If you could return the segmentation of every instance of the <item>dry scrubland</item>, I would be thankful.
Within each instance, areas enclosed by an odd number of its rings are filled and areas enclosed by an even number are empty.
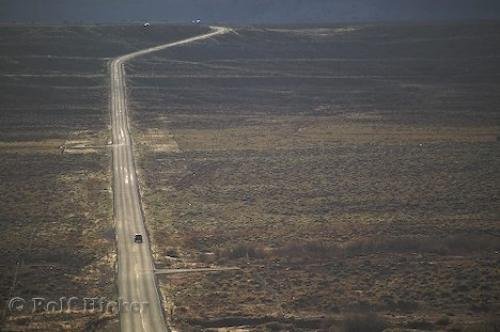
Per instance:
[[[493,331],[500,311],[499,129],[500,109],[500,25],[496,23],[439,25],[375,25],[315,27],[278,27],[243,29],[212,41],[169,50],[137,60],[127,67],[134,131],[141,169],[147,222],[153,239],[158,267],[239,266],[242,271],[213,274],[192,274],[160,278],[163,293],[175,306],[173,321],[182,331],[246,325],[258,330],[299,330],[322,329],[354,331],[376,331],[388,327],[462,331]]]
[[[0,33],[0,182],[0,290],[1,308],[0,328],[24,330],[31,329],[54,331],[62,329],[80,331],[86,328],[91,329],[103,323],[100,315],[77,314],[71,315],[20,314],[3,316],[6,299],[16,296],[25,298],[42,297],[52,300],[70,296],[85,297],[100,296],[116,299],[115,278],[115,255],[110,178],[110,152],[105,145],[109,137],[108,88],[107,65],[109,58],[141,48],[197,34],[204,29],[164,26],[145,32],[140,24],[135,26],[43,27],[2,26]],[[60,156],[58,146],[65,143],[67,148],[64,157]]]

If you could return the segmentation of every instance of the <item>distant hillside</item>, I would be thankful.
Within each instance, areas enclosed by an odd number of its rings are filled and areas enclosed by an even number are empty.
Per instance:
[[[218,22],[247,24],[256,23],[296,23],[368,21],[422,20],[500,19],[500,0],[494,0],[0,0],[0,22],[11,22],[64,23],[64,21],[72,23],[111,23],[149,20],[153,21],[188,22],[197,16],[207,22]]]

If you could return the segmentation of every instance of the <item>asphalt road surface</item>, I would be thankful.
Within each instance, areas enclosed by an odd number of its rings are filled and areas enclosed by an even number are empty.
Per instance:
[[[138,51],[115,58],[111,63],[111,117],[113,141],[113,186],[114,214],[116,226],[118,249],[118,280],[119,294],[123,305],[120,309],[120,323],[122,331],[168,331],[159,293],[156,283],[154,268],[149,242],[145,229],[140,196],[133,153],[133,143],[130,137],[127,110],[127,101],[124,74],[124,63],[139,56],[169,48],[207,39],[231,31],[230,29],[221,27],[213,27],[212,32],[187,39]],[[134,234],[143,234],[143,244],[134,243]]]

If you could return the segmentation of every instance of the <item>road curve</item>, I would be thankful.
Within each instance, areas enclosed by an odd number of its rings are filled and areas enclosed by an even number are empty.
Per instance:
[[[111,82],[111,119],[113,143],[113,200],[114,216],[118,249],[118,284],[120,299],[123,304],[120,310],[120,319],[121,331],[168,331],[155,278],[153,261],[148,238],[145,229],[140,196],[133,153],[133,144],[129,132],[124,64],[131,59],[154,52],[206,39],[229,32],[230,29],[222,27],[212,27],[212,32],[183,40],[138,51],[115,58],[110,64]],[[135,234],[143,234],[143,244],[134,243],[133,238]]]

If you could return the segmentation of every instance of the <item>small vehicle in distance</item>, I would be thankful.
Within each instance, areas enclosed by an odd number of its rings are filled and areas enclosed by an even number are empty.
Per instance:
[[[136,234],[134,237],[134,242],[137,243],[143,243],[143,236],[140,234]]]

